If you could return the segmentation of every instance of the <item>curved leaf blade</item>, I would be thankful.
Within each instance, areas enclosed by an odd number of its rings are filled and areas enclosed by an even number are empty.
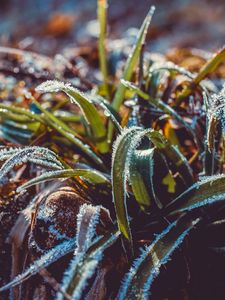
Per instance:
[[[154,164],[154,160],[153,155],[156,148],[152,148],[148,150],[136,150],[133,154],[130,165],[129,174],[129,180],[136,200],[140,206],[144,210],[149,209],[154,201],[158,203],[161,209],[161,205],[157,202],[153,184]],[[146,181],[150,183],[146,187]]]
[[[107,57],[106,53],[105,44],[107,28],[107,11],[108,1],[106,0],[98,0],[98,7],[97,11],[99,24],[99,29],[100,29],[98,42],[99,56],[100,69],[102,74],[103,79],[104,87],[106,91],[107,97],[110,101],[110,92],[108,82],[108,74]]]
[[[146,37],[149,26],[153,15],[155,10],[155,6],[151,6],[151,7],[146,17],[143,22],[138,34],[137,41],[133,48],[131,53],[128,58],[125,65],[124,72],[122,78],[125,80],[130,80],[137,64],[140,56],[142,47],[145,42]],[[113,108],[117,111],[118,111],[124,99],[124,96],[126,89],[122,83],[120,82],[117,89],[114,97],[112,103]],[[112,123],[109,123],[108,132],[108,142],[110,143],[112,139],[113,135],[113,130]]]
[[[70,84],[65,84],[61,82],[55,81],[46,81],[37,87],[36,90],[39,92],[55,92],[62,91],[68,95],[72,103],[76,103],[80,107],[83,112],[88,124],[89,124],[91,131],[96,142],[98,148],[101,153],[107,153],[109,149],[107,141],[106,130],[104,123],[96,108],[89,97],[77,89],[73,88]]]
[[[35,275],[39,272],[39,270],[48,266],[67,254],[73,251],[75,247],[76,243],[76,239],[74,238],[73,238],[58,245],[54,248],[50,250],[33,263],[25,272],[15,277],[12,281],[5,285],[1,287],[0,288],[0,293],[11,288],[23,283],[31,277]]]
[[[171,224],[160,234],[156,238],[151,244],[144,249],[141,255],[133,264],[130,270],[125,277],[124,282],[118,296],[118,299],[121,300],[129,299],[130,300],[134,299],[145,300],[149,299],[150,289],[154,280],[160,273],[160,268],[167,263],[170,258],[173,254],[175,250],[179,247],[190,232],[199,221],[199,219],[192,220],[191,218],[181,218],[180,220],[176,221]]]
[[[99,172],[95,170],[89,169],[68,169],[64,170],[60,170],[47,172],[37,177],[30,180],[21,186],[17,189],[17,193],[32,186],[39,183],[44,182],[55,179],[77,177],[77,176],[82,177],[91,181],[94,183],[99,184],[105,183],[109,184],[109,182],[107,178]]]
[[[165,208],[165,213],[172,215],[183,212],[190,211],[213,204],[217,202],[225,200],[225,174],[210,176],[198,182],[193,185],[183,193],[180,195],[171,203]]]
[[[197,137],[193,129],[177,112],[171,107],[165,103],[161,100],[156,98],[154,98],[144,92],[132,83],[128,81],[124,80],[121,80],[121,83],[127,88],[133,91],[143,99],[149,101],[150,105],[151,104],[165,113],[173,117],[175,120],[181,124],[190,132],[194,139],[196,143],[199,147],[201,147],[201,143]]]
[[[129,166],[132,155],[132,153],[138,145],[140,140],[136,137],[141,133],[143,136],[143,130],[136,127],[131,128],[123,130],[121,135],[119,135],[113,146],[114,150],[112,160],[112,167],[111,174],[113,199],[115,206],[118,224],[119,229],[122,234],[132,245],[132,239],[129,224],[129,219],[127,211],[126,202],[126,183],[129,170]]]
[[[143,43],[144,44],[148,29],[153,15],[155,10],[155,6],[152,6],[143,22],[138,34],[137,41],[133,48],[131,53],[127,60],[122,78],[125,80],[130,80],[138,61],[141,51]],[[113,107],[117,110],[118,110],[123,100],[124,95],[126,90],[122,83],[119,83],[117,90],[112,103]]]
[[[65,137],[73,144],[83,153],[91,160],[93,161],[102,168],[104,167],[102,161],[97,155],[91,148],[88,144],[85,144],[78,138],[76,133],[67,126],[64,122],[60,120],[51,113],[44,109],[31,95],[29,96],[36,105],[37,106],[39,110],[41,110],[45,117],[45,121],[47,122],[48,126],[54,129],[58,132],[63,136]]]

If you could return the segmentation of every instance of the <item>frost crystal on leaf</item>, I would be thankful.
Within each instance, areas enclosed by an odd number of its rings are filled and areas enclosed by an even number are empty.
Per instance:
[[[40,269],[48,266],[62,257],[73,250],[75,246],[75,238],[69,240],[64,242],[52,249],[37,260],[23,273],[14,278],[12,281],[0,288],[0,292],[4,291],[8,289],[18,285],[22,283],[39,272]]]
[[[96,234],[96,225],[98,224],[100,215],[100,210],[104,208],[101,206],[94,206],[86,204],[82,205],[79,211],[77,218],[77,231],[76,240],[77,246],[76,253],[86,251],[93,241],[94,238]]]
[[[166,62],[162,62],[160,61],[153,63],[153,64],[150,69],[149,72],[152,73],[156,71],[165,70],[171,71],[175,71],[183,75],[189,77],[187,78],[193,79],[195,76],[191,72],[184,68],[178,65],[177,65],[170,61]]]
[[[144,299],[149,299],[150,289],[154,280],[158,275],[160,271],[161,266],[165,265],[169,260],[171,256],[174,252],[182,243],[184,239],[188,234],[192,228],[196,225],[199,219],[197,219],[190,223],[182,233],[178,235],[176,232],[172,232],[178,225],[179,227],[178,221],[171,223],[166,229],[156,236],[155,240],[148,246],[143,249],[141,255],[134,261],[133,265],[125,276],[122,286],[119,292],[118,299],[121,300],[127,299],[127,293],[128,289],[132,290],[137,298]],[[137,289],[138,283],[135,287],[131,283],[138,279],[138,275],[141,271],[141,266],[144,266],[145,259],[151,258],[152,263],[149,272],[146,276],[145,281]],[[166,237],[170,232],[177,235],[170,247],[165,247],[165,251],[159,254],[159,257],[157,257],[156,248],[157,250],[157,243],[163,249],[164,245],[163,242]]]
[[[0,153],[0,160],[7,159],[5,163],[2,166],[0,170],[0,181],[3,181],[2,180],[6,174],[16,166],[19,165],[23,164],[27,162],[33,162],[50,168],[57,169],[62,169],[63,167],[61,163],[57,158],[56,154],[52,151],[46,148],[35,146],[34,147],[16,148],[17,149],[10,148],[9,150],[5,149],[1,150]]]
[[[222,90],[217,94],[212,95],[210,99],[209,100],[207,112],[207,117],[209,125],[208,124],[207,137],[207,142],[210,149],[213,148],[212,141],[213,139],[214,141],[214,137],[216,130],[216,124],[218,123],[221,128],[224,137],[225,133],[225,85],[224,83]]]
[[[54,92],[58,92],[68,88],[71,88],[71,85],[69,83],[65,83],[55,80],[49,80],[39,85],[36,89],[36,91],[41,93],[45,93],[50,92],[48,93]]]
[[[102,257],[102,252],[98,249],[91,255],[89,260],[85,264],[81,264],[85,258],[86,252],[96,238],[96,227],[99,222],[100,214],[102,209],[106,210],[101,206],[94,206],[87,204],[83,204],[80,209],[77,218],[77,225],[76,244],[75,255],[71,262],[69,267],[66,271],[64,275],[62,285],[62,289],[66,292],[74,277],[76,273],[78,266],[83,266],[82,277],[79,282],[74,289],[72,299],[78,299],[86,284],[88,278],[92,276],[98,264]],[[57,296],[57,300],[63,299],[63,296],[60,292]]]

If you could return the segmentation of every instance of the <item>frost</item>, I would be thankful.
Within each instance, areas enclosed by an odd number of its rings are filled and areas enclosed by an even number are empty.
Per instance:
[[[104,208],[101,206],[94,206],[86,204],[82,205],[77,216],[77,229],[76,242],[77,244],[76,253],[81,252],[85,252],[89,247],[92,242],[93,242],[94,236],[96,236],[96,226],[99,222],[100,212],[100,210]]]
[[[36,91],[41,93],[45,93],[50,92],[48,93],[54,92],[58,92],[64,90],[68,88],[71,88],[71,84],[67,83],[65,83],[55,80],[49,80],[39,85],[36,89]]]
[[[56,237],[57,240],[68,240],[68,238],[66,234],[64,233],[59,233],[61,232],[57,229],[56,229],[54,225],[50,225],[48,228],[48,232]]]
[[[225,85],[224,83],[223,87],[219,93],[217,94],[212,95],[208,101],[209,101],[207,113],[207,116],[209,124],[209,128],[210,130],[210,125],[213,121],[213,119],[217,120],[219,123],[223,132],[225,132]],[[209,141],[209,135],[210,131],[208,130],[207,137]]]
[[[192,227],[190,227],[182,233],[176,240],[173,244],[173,245],[162,259],[158,261],[158,262],[154,267],[151,274],[146,281],[144,286],[143,289],[143,300],[148,299],[149,299],[149,292],[152,284],[155,278],[158,276],[161,266],[167,264],[171,256],[174,252],[182,243],[185,238],[189,233]],[[193,227],[195,224],[194,222]]]
[[[130,230],[127,210],[126,199],[126,191],[127,193],[126,184],[127,180],[130,176],[130,167],[132,156],[136,149],[140,144],[144,136],[146,136],[152,130],[150,129],[143,130],[141,127],[132,127],[123,129],[122,133],[117,138],[113,146],[112,163],[111,173],[113,192],[113,200],[115,204],[117,216],[119,227],[121,231],[127,238],[131,240],[131,234]]]
[[[149,71],[149,73],[153,73],[153,72],[162,70],[175,71],[191,79],[194,79],[195,75],[191,73],[191,72],[184,68],[173,63],[173,62],[168,61],[166,62],[157,62],[152,65]]]
[[[36,184],[50,180],[57,178],[59,178],[61,174],[67,171],[68,170],[63,170],[59,169],[61,170],[51,171],[44,173],[37,177],[30,180],[24,184],[17,188],[17,192],[20,192],[29,187]],[[48,162],[48,167],[51,166]],[[52,170],[54,165],[54,163],[52,166]],[[58,169],[58,166],[57,167]]]
[[[51,169],[60,170],[63,168],[62,164],[56,163],[55,161],[53,162],[46,159],[37,158],[33,158],[31,156],[28,160],[28,161],[38,165],[40,165]]]
[[[79,95],[84,98],[87,102],[92,103],[91,99],[85,94],[79,90],[75,88],[69,83],[65,83],[60,81],[54,80],[49,80],[39,85],[36,89],[36,91],[43,93],[49,92],[57,92],[62,91],[66,93],[70,98],[71,102],[75,102],[78,104],[77,102],[71,94],[71,92],[75,92],[74,93]]]
[[[82,266],[82,276],[81,276],[79,281],[74,288],[73,292],[72,293],[72,299],[75,300],[81,299],[82,292],[86,286],[87,282],[87,281],[93,274],[99,262],[102,258],[102,253],[98,253],[97,250],[90,258],[90,260],[85,262]],[[70,266],[70,270],[65,276],[64,280],[67,281],[67,285],[63,284],[62,289],[65,293],[66,292],[66,288],[70,283],[70,279],[73,278],[74,273],[82,262],[83,258],[83,253],[79,253],[71,262]],[[61,293],[57,295],[56,300],[63,300],[63,294]]]
[[[170,224],[161,234],[157,235],[154,241],[148,246],[143,249],[141,254],[133,263],[133,265],[125,276],[119,294],[118,299],[120,300],[127,299],[127,292],[130,288],[138,299],[149,299],[149,292],[152,284],[154,280],[158,275],[160,271],[161,266],[166,264],[169,260],[174,251],[179,247],[194,225],[196,225],[199,220],[197,219],[191,223],[189,227],[185,230],[178,236],[170,247],[166,250],[164,255],[161,254],[162,258],[158,258],[156,253],[154,249],[158,243],[163,242],[163,238],[167,236],[177,225],[178,227],[178,222],[176,221]],[[132,282],[135,278],[140,271],[141,273],[141,267],[148,256],[151,256],[152,258],[153,265],[147,278],[144,284],[140,287],[139,291],[135,286],[132,286]]]
[[[52,168],[53,169],[58,169],[55,171],[49,171],[42,174],[30,180],[21,186],[17,189],[18,192],[31,186],[39,183],[55,179],[60,179],[72,177],[77,176],[84,178],[88,181],[96,183],[109,183],[108,179],[101,174],[101,173],[91,169],[63,169],[63,170],[56,165],[56,167],[53,163]]]
[[[174,227],[175,227],[177,223],[176,221],[172,223],[162,232],[162,233],[158,235],[153,243],[149,246],[144,249],[141,250],[141,254],[137,259],[133,261],[133,265],[131,267],[129,271],[125,276],[120,290],[118,300],[127,299],[125,298],[127,289],[131,283],[136,274],[138,269],[141,265],[142,263],[147,257],[149,253],[150,252],[151,252],[157,242],[164,236]]]
[[[104,251],[118,239],[119,233],[117,233],[111,235],[110,237],[94,250],[89,253],[78,253],[72,260],[68,269],[64,274],[62,290],[66,293],[68,286],[69,288],[70,284],[73,289],[72,294],[72,299],[75,300],[81,299],[82,293],[87,284],[88,279],[92,277],[100,261],[102,260]],[[64,300],[62,293],[58,293],[56,299],[57,300]],[[92,243],[94,244],[96,240]]]
[[[34,162],[36,163],[50,168],[57,169],[63,168],[63,167],[61,163],[57,158],[56,154],[52,151],[46,148],[35,146],[34,147],[16,148],[4,149],[0,151],[0,160],[8,159],[5,162],[2,166],[0,170],[0,181],[2,181],[3,177],[12,169],[16,166],[19,165],[23,164],[27,162]]]
[[[40,269],[45,268],[70,252],[75,248],[75,238],[69,240],[64,242],[52,249],[37,260],[23,273],[15,277],[12,281],[5,285],[0,288],[0,292],[4,291],[8,289],[18,285],[22,283],[39,272]]]
[[[120,124],[119,121],[114,114],[110,109],[108,106],[109,106],[109,103],[99,96],[97,95],[94,96],[96,97],[92,97],[92,95],[90,95],[92,102],[97,104],[98,105],[103,109],[104,113],[105,116],[110,118],[112,122],[115,126],[120,134],[122,130],[122,128]]]
[[[215,174],[217,175],[209,176],[204,176],[200,177],[200,181],[199,182],[200,184],[204,184],[209,182],[213,183],[215,180],[219,180],[220,179],[225,178],[225,174]]]
[[[88,256],[87,251],[94,242],[98,241],[100,237],[96,237],[96,227],[100,220],[100,211],[105,208],[101,206],[94,206],[87,204],[83,204],[80,209],[77,218],[76,248],[74,253],[75,255],[71,262],[69,267],[66,271],[63,277],[62,290],[67,293],[67,289],[71,286],[73,286],[72,299],[80,299],[81,294],[87,283],[87,281],[93,274],[99,262],[102,258],[104,249],[109,245],[110,239],[104,244],[100,247],[90,253]],[[56,300],[63,300],[63,293],[58,293]],[[79,281],[73,287],[76,276],[79,276]],[[87,254],[89,259],[86,259]]]
[[[116,161],[115,157],[125,137],[126,137],[126,142],[129,147],[126,153],[120,153],[122,159],[122,156],[125,156],[124,170],[116,170],[120,172],[124,172],[125,178],[124,176],[125,181],[128,177],[129,179],[129,171],[130,161],[133,153],[141,142],[141,140],[145,135],[148,131],[149,130],[143,130],[142,128],[138,127],[131,127],[129,128],[124,128],[119,136],[118,136],[113,145],[112,164],[112,171],[113,173],[113,168],[115,165]],[[124,182],[124,188],[126,183],[126,182]],[[113,179],[113,174],[112,177]]]
[[[195,209],[198,208],[209,205],[213,204],[220,201],[224,201],[225,199],[225,193],[224,192],[223,194],[212,196],[205,199],[201,201],[195,203],[191,205],[185,207],[179,210],[182,211],[190,211]]]

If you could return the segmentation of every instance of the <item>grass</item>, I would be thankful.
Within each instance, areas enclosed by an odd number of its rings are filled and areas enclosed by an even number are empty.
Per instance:
[[[215,71],[224,63],[224,47],[198,68],[197,74],[164,59],[160,62],[145,56],[146,35],[154,10],[152,6],[143,22],[136,41],[127,59],[122,59],[123,69],[122,78],[110,78],[108,68],[106,31],[107,23],[107,1],[98,0],[98,13],[100,32],[98,44],[99,65],[103,81],[84,88],[85,82],[81,80],[79,88],[73,86],[74,81],[60,74],[65,82],[53,80],[40,83],[38,78],[20,89],[20,78],[12,90],[6,85],[1,89],[2,99],[0,106],[0,132],[1,138],[0,159],[1,165],[0,174],[0,221],[4,230],[0,231],[0,261],[3,266],[0,271],[0,291],[5,299],[9,299],[9,292],[16,300],[29,294],[30,300],[43,292],[48,299],[149,299],[206,299],[216,287],[223,295],[224,244],[223,229],[225,217],[224,134],[225,125],[224,116],[225,87]],[[3,73],[6,81],[10,77]],[[91,65],[86,65],[94,73]],[[11,241],[11,247],[5,241]],[[104,92],[99,87],[103,84]]]

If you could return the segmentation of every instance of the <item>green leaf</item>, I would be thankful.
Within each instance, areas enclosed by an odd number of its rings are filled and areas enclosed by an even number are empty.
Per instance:
[[[28,110],[23,108],[19,108],[12,105],[10,106],[2,104],[0,104],[0,107],[1,111],[6,113],[6,112],[17,119],[16,121],[19,121],[24,122],[28,119],[37,121],[41,123],[44,123],[44,121],[41,116],[32,112]]]
[[[118,137],[113,146],[114,150],[112,160],[112,173],[111,177],[112,182],[113,198],[115,206],[119,230],[132,246],[132,237],[129,225],[129,217],[127,212],[126,199],[126,183],[131,174],[129,174],[133,153],[139,145],[143,137],[147,136],[156,147],[172,162],[177,169],[181,177],[186,185],[189,186],[193,183],[193,175],[186,159],[175,146],[171,145],[159,132],[152,129],[143,130],[142,128],[134,127],[127,129],[123,129],[122,134]]]
[[[123,75],[122,78],[125,80],[130,80],[137,64],[141,53],[142,47],[145,42],[145,40],[150,23],[155,10],[155,6],[152,6],[143,22],[138,34],[137,41],[132,50],[126,62]],[[113,100],[112,103],[113,108],[118,111],[124,99],[124,96],[126,89],[122,83],[120,82],[117,89]],[[108,134],[108,142],[110,143],[112,139],[113,133],[113,128],[111,123],[109,123]]]
[[[130,80],[137,64],[141,51],[143,44],[144,44],[148,29],[153,15],[155,10],[155,6],[152,6],[143,22],[138,34],[137,41],[132,50],[131,53],[128,58],[125,66],[124,71],[122,78],[125,80]],[[123,84],[121,83],[120,82],[112,103],[113,107],[117,110],[119,110],[120,106],[123,101],[124,95],[126,90]]]
[[[146,134],[150,139],[155,146],[164,154],[166,158],[170,160],[176,168],[184,182],[188,187],[193,184],[194,180],[192,171],[187,160],[184,156],[179,150],[176,146],[170,144],[170,142],[159,132],[155,130],[150,129],[148,133]]]
[[[62,91],[66,93],[69,97],[72,102],[78,104],[83,112],[88,124],[89,124],[90,128],[93,138],[96,143],[97,147],[101,153],[106,153],[109,151],[109,147],[107,141],[106,129],[102,119],[96,108],[90,98],[86,95],[77,89],[73,88],[70,84],[65,84],[61,82],[55,81],[47,81],[37,87],[37,92],[55,92]]]
[[[100,68],[103,78],[104,88],[106,91],[107,98],[110,100],[110,92],[108,82],[108,75],[107,58],[105,46],[106,37],[107,25],[107,4],[108,6],[107,0],[98,0],[98,11],[97,9],[98,14],[99,28],[100,29],[99,36],[98,44],[99,56]]]
[[[194,227],[199,221],[199,219],[192,220],[192,218],[181,218],[180,220],[176,221],[171,224],[160,234],[156,238],[152,243],[143,250],[141,256],[134,261],[133,265],[129,271],[126,275],[121,289],[118,296],[118,300],[123,300],[127,299],[132,300],[145,300],[149,299],[150,291],[152,284],[154,280],[160,273],[160,268],[167,263],[174,252],[182,243],[186,237]]]
[[[161,204],[156,197],[153,184],[154,166],[155,162],[154,161],[154,152],[156,151],[155,147],[147,150],[136,150],[133,154],[130,165],[129,172],[129,180],[136,200],[140,206],[144,210],[148,210],[151,206],[153,201],[155,201],[159,208],[163,208]]]
[[[72,261],[70,266],[71,266],[70,278],[68,278],[68,273],[66,279],[66,286],[65,293],[72,296],[72,299],[82,299],[82,293],[86,285],[88,280],[93,276],[96,269],[98,265],[102,259],[105,251],[108,248],[116,242],[119,236],[119,232],[113,232],[115,233],[110,233],[98,239],[88,248],[86,252],[76,255]],[[57,300],[65,300],[67,299],[60,294],[58,294]]]
[[[44,165],[52,169],[62,169],[63,167],[56,154],[52,151],[48,149],[43,147],[33,146],[34,147],[30,147],[11,149],[4,149],[0,151],[0,160],[5,159],[7,159],[3,165],[1,166],[0,173],[0,181],[2,180],[4,176],[16,166],[21,165],[27,162],[34,162],[37,164]]]
[[[211,73],[214,71],[215,71],[219,64],[225,60],[225,47],[223,47],[223,48],[213,55],[211,59],[204,64],[197,75],[194,79],[193,82],[194,84],[198,84]]]
[[[131,127],[133,128],[123,130],[121,135],[119,135],[113,146],[114,150],[112,160],[112,171],[111,175],[112,185],[113,199],[115,206],[118,224],[119,230],[128,241],[132,244],[132,238],[129,225],[129,219],[127,211],[126,202],[126,185],[130,162],[131,162],[132,154],[136,147],[138,146],[140,139],[136,139],[139,134],[143,135],[143,130],[136,127]]]
[[[216,70],[216,69],[221,62],[225,60],[225,47],[224,47],[219,51],[208,61],[203,65],[199,72],[193,80],[192,80],[190,85],[186,86],[176,100],[176,105],[179,105],[184,98],[188,97],[192,93],[193,89],[195,86],[200,84],[202,80],[206,78],[209,74]]]
[[[165,103],[161,100],[156,98],[154,98],[144,92],[132,83],[128,81],[122,80],[121,79],[121,83],[127,88],[133,91],[143,99],[149,101],[149,103],[163,111],[164,113],[169,115],[173,117],[175,120],[181,124],[190,132],[194,139],[196,143],[200,148],[201,146],[201,144],[195,133],[195,132],[191,126],[186,122],[183,119],[174,109]]]
[[[47,172],[37,177],[30,180],[21,186],[17,189],[17,193],[32,186],[39,183],[55,179],[61,178],[65,178],[76,177],[78,176],[89,180],[94,183],[98,184],[109,183],[109,182],[106,177],[99,172],[95,170],[89,169],[68,169],[64,170],[60,170]]]
[[[153,186],[152,182],[153,172],[153,164],[154,164],[152,156],[153,156],[154,148],[147,150],[136,150],[133,154],[130,165],[129,172],[129,180],[131,184],[132,190],[136,199],[140,206],[143,210],[151,206],[152,202],[151,195],[149,194],[149,190],[145,183],[145,177],[149,177],[151,183],[150,187],[152,188]]]
[[[178,213],[182,213],[188,211],[190,211],[213,204],[220,201],[225,201],[225,174],[209,176],[196,183],[180,195],[172,202],[166,207],[164,212],[167,214],[173,215]]]
[[[92,150],[89,145],[83,143],[80,139],[76,137],[76,133],[67,126],[64,122],[60,120],[56,117],[50,112],[43,108],[34,98],[34,97],[30,96],[31,99],[42,112],[44,114],[46,123],[52,128],[53,128],[57,131],[63,136],[65,137],[73,144],[83,153],[91,160],[93,161],[102,168],[103,167],[103,163],[102,161]]]
[[[109,118],[119,133],[122,131],[122,127],[120,126],[121,120],[121,118],[117,111],[112,107],[110,103],[107,102],[104,98],[99,96],[100,95],[95,95],[92,97],[91,95],[90,97],[93,102],[94,103],[102,108],[105,116]]]

